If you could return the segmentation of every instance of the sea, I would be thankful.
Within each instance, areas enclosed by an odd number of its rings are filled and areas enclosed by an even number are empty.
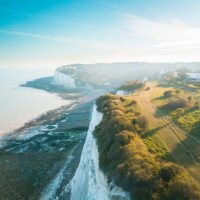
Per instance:
[[[92,133],[96,125],[101,121],[102,115],[97,112],[95,104],[91,113],[91,109],[93,102],[84,97],[71,100],[65,100],[55,94],[50,93],[40,90],[29,88],[20,87],[21,84],[34,79],[52,75],[54,71],[41,69],[0,69],[0,169],[0,199],[17,199],[64,200],[90,200],[94,199],[99,200],[103,199],[108,200],[117,199],[130,200],[129,195],[121,189],[117,187],[113,184],[109,184],[106,178],[100,170],[98,160],[98,149]],[[84,123],[84,127],[79,125]]]
[[[23,69],[7,68],[1,69],[0,67],[0,137],[22,126],[27,122],[50,110],[69,104],[71,102],[68,100],[64,100],[55,94],[50,93],[40,90],[29,88],[20,87],[20,85],[28,81],[38,78],[48,76],[53,76],[53,69]]]

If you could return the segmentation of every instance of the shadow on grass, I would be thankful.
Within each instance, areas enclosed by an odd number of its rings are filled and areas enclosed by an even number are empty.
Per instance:
[[[187,114],[196,110],[196,108],[194,106],[186,110],[184,114]]]
[[[174,157],[177,158],[177,161],[185,166],[190,166],[194,165],[194,163],[199,164],[200,164],[200,147],[199,143],[198,143],[189,137],[188,136],[185,140],[177,144],[173,151],[171,152]],[[200,174],[199,177],[200,179]]]
[[[162,126],[161,126],[150,130],[145,132],[146,133],[143,133],[141,137],[144,139],[152,136],[153,135],[157,132],[161,130],[162,129],[167,126],[167,124]]]
[[[162,115],[170,115],[170,114],[173,110],[172,109],[168,109],[161,107],[159,107],[154,114],[154,116],[159,118],[162,117],[164,116]]]
[[[194,125],[194,127],[188,134],[193,136],[199,139],[200,141],[200,122],[196,122]]]
[[[164,96],[160,96],[153,99],[154,100],[163,100],[170,99],[168,97]]]

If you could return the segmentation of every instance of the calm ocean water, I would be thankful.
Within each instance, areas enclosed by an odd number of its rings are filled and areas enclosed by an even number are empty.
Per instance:
[[[48,93],[44,91],[28,88],[19,87],[19,85],[29,80],[32,80],[36,78],[53,75],[53,71],[47,70],[35,70],[31,69],[27,70],[18,69],[0,69],[0,136],[1,136],[8,132],[20,127],[25,123],[29,121],[47,111],[53,109],[57,108],[63,105],[66,105],[71,102],[64,100],[57,96],[53,94]]]

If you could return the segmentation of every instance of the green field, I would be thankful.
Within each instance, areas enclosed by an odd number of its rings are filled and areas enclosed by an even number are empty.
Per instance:
[[[149,200],[160,200],[183,199],[187,200],[200,199],[199,187],[200,179],[199,174],[200,166],[195,153],[188,148],[195,148],[194,140],[188,140],[186,145],[187,136],[171,127],[170,120],[162,116],[151,102],[151,98],[157,94],[162,93],[163,88],[158,88],[154,83],[148,86],[152,89],[141,91],[135,95],[120,96],[116,95],[107,95],[100,97],[97,101],[97,110],[103,113],[103,118],[99,125],[95,129],[94,134],[97,140],[100,166],[109,179],[113,181],[119,186],[131,193],[132,199]]]
[[[177,119],[177,117],[174,117],[174,110],[161,108],[168,103],[169,99],[166,98],[162,95],[165,91],[173,89],[172,87],[161,87],[156,84],[158,83],[148,83],[151,90],[142,92],[139,94],[134,96],[136,100],[141,108],[141,112],[147,115],[150,123],[150,130],[144,134],[146,134],[145,141],[148,147],[155,155],[161,159],[169,160],[180,164],[185,167],[192,176],[194,180],[200,183],[200,174],[199,176],[200,168],[200,145],[198,137],[194,139],[193,136],[199,132],[197,127],[196,132],[191,135],[193,133],[190,131],[184,130],[178,126],[174,122],[178,123],[178,119],[181,120],[182,125],[186,126],[191,128],[199,119],[199,111],[193,110],[190,108],[186,109],[185,113]],[[196,119],[193,121],[187,119],[192,117]]]

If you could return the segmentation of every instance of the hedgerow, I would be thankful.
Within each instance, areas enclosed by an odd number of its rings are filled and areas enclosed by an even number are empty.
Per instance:
[[[125,190],[130,192],[132,199],[141,200],[200,200],[200,191],[199,186],[194,183],[193,182],[189,174],[180,166],[173,163],[157,160],[154,154],[150,153],[147,147],[140,136],[137,131],[136,126],[141,126],[138,122],[140,115],[137,111],[137,103],[128,97],[124,97],[122,98],[116,95],[109,94],[99,98],[96,102],[98,111],[103,113],[103,118],[99,125],[95,129],[94,134],[97,140],[99,155],[99,161],[101,169],[103,170],[110,180]]]

